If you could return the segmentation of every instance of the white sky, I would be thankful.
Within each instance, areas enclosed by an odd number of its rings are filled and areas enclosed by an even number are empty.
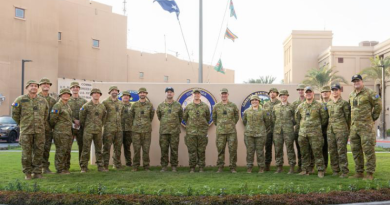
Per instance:
[[[223,32],[219,33],[226,6],[230,0],[203,0],[203,62],[210,64],[218,36],[220,36],[220,41],[212,65],[216,64],[222,52],[222,65],[226,68],[235,70],[235,82],[239,83],[258,76],[272,75],[277,77],[276,84],[283,78],[283,42],[293,30],[333,30],[333,46],[357,46],[360,41],[373,40],[381,42],[390,38],[390,17],[388,9],[390,5],[390,0],[255,0],[233,0],[238,20],[230,16],[228,9],[223,26]],[[175,13],[164,11],[157,2],[153,3],[153,0],[127,0],[128,32],[128,48],[148,52],[165,52],[164,39],[165,33],[168,53],[174,55],[179,51],[179,58],[188,60],[188,57]],[[199,50],[199,0],[175,0],[181,10],[180,19],[191,57],[194,61],[198,62]],[[123,0],[94,0],[102,3],[113,6],[113,12],[123,14]],[[239,37],[233,42],[223,37],[227,22],[230,30]],[[213,70],[209,72],[217,72]]]

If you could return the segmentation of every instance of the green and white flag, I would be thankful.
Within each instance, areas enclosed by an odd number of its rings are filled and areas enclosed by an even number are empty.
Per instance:
[[[215,67],[214,66],[214,70],[218,71],[216,72],[220,72],[224,74],[225,74],[225,70],[222,65],[221,59],[219,59],[219,60]]]

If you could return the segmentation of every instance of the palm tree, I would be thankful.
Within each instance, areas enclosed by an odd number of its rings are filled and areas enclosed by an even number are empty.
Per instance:
[[[306,76],[305,74],[305,80],[301,83],[308,85],[309,85],[316,89],[319,89],[326,85],[330,85],[332,83],[343,83],[348,84],[348,82],[341,76],[337,75],[338,71],[334,71],[333,69],[334,67],[329,68],[328,65],[325,65],[319,68],[313,68],[307,72]]]
[[[248,81],[244,81],[244,83],[249,83],[264,84],[272,84],[276,79],[276,77],[270,76],[259,76],[259,78],[257,79],[249,79]]]
[[[363,79],[374,80],[381,80],[382,78],[382,62],[385,69],[385,77],[389,77],[390,75],[390,57],[385,57],[387,58],[382,59],[378,56],[377,56],[373,58],[370,58],[371,63],[371,67],[366,68],[362,70],[359,74],[361,74],[363,78]]]

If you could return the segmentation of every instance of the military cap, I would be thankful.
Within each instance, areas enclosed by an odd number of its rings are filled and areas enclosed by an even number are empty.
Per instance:
[[[223,93],[228,93],[228,89],[226,88],[222,88],[220,91],[221,95]]]
[[[122,92],[122,96],[128,95],[127,96],[131,97],[131,95],[129,91],[124,91]]]
[[[64,88],[60,90],[60,92],[59,97],[60,97],[64,94],[69,94],[71,97],[72,95],[70,91],[70,89],[66,88]]]
[[[75,82],[71,82],[70,87],[71,88],[75,86],[79,87],[80,89],[80,86],[78,82],[74,81]]]
[[[336,89],[340,90],[341,88],[340,84],[336,83],[335,83],[331,85],[331,90]]]
[[[353,76],[352,77],[351,83],[352,82],[357,79],[363,80],[362,76],[358,74],[357,74]]]
[[[138,93],[139,93],[143,92],[148,93],[146,88],[142,87],[140,89],[139,87]]]
[[[29,80],[26,84],[26,88],[31,84],[37,84],[39,88],[39,84],[34,80]]]
[[[101,93],[100,89],[96,88],[93,88],[90,93],[90,95],[91,97],[93,93],[100,93],[98,94],[102,95],[102,91]]]
[[[174,91],[173,87],[167,87],[165,90],[165,92],[172,91],[170,92],[174,92]]]
[[[321,89],[321,93],[324,92],[331,92],[330,86],[323,86]]]
[[[200,89],[196,89],[198,88],[194,89],[193,89],[192,93],[199,92],[200,94]]]
[[[274,92],[279,93],[277,89],[278,88],[271,88],[268,93],[268,96],[272,90],[273,93]]]
[[[39,85],[47,83],[48,85],[49,83],[51,87],[52,84],[49,79],[45,78],[42,78],[39,83]]]
[[[258,95],[253,95],[250,97],[250,101],[255,100],[261,101]]]
[[[296,90],[304,90],[305,89],[305,85],[303,84],[299,84]]]
[[[289,95],[289,94],[287,90],[284,89],[280,91],[279,96],[284,95],[290,96]]]
[[[112,90],[117,90],[119,93],[120,91],[117,86],[111,86],[110,85],[108,94],[110,94]]]
[[[308,87],[305,87],[304,91],[305,93],[309,90],[313,92],[315,90],[310,86],[306,86]]]

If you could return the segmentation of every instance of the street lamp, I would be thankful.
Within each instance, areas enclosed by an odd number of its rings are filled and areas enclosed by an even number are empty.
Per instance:
[[[386,136],[386,126],[385,115],[386,111],[385,98],[385,91],[386,87],[385,82],[385,67],[383,59],[380,60],[380,64],[381,65],[377,66],[382,68],[382,87],[381,91],[382,103],[382,112],[381,110],[382,118],[382,136],[385,140]]]
[[[24,92],[24,74],[25,62],[32,62],[32,60],[28,60],[22,59],[22,70],[21,85],[21,93],[23,96]]]

